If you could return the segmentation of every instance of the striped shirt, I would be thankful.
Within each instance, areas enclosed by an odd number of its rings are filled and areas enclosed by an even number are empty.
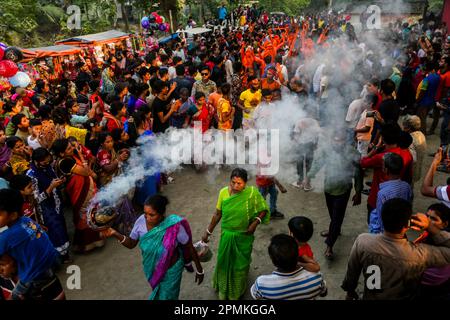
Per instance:
[[[276,271],[272,272],[272,274],[259,276],[256,280],[251,289],[252,297],[257,300],[265,299],[274,300],[289,300],[312,299],[320,295],[325,295],[327,290],[326,285],[321,273],[313,273],[308,271],[301,267],[295,271],[290,273],[283,273]]]
[[[395,198],[400,198],[412,203],[413,197],[413,193],[410,185],[406,182],[399,179],[394,180],[389,180],[380,184],[379,186],[380,188],[377,195],[377,203],[376,208],[372,211],[370,215],[369,230],[370,233],[382,233],[384,230],[382,222],[381,215],[382,208],[384,203],[389,200]]]
[[[435,188],[435,194],[437,199],[442,201],[442,203],[448,207],[450,207],[450,186],[439,186]]]

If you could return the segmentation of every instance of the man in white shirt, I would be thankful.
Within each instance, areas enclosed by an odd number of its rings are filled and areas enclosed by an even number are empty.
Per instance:
[[[233,63],[229,58],[229,54],[226,50],[223,55],[224,55],[224,59],[225,61],[224,65],[226,74],[226,79],[227,83],[232,84],[233,66],[232,67]]]
[[[325,67],[325,64],[323,63],[319,65],[316,70],[313,77],[313,90],[314,94],[318,95],[320,91],[320,81],[322,76],[322,72]]]

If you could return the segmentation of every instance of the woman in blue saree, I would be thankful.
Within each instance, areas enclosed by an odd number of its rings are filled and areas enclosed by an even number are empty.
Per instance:
[[[203,282],[204,273],[196,251],[193,246],[190,227],[186,219],[174,214],[165,217],[166,207],[168,203],[168,199],[161,195],[155,195],[145,200],[144,210],[144,214],[138,218],[129,237],[121,234],[114,229],[110,228],[102,232],[103,237],[114,237],[124,246],[130,249],[135,247],[139,244],[142,254],[144,272],[153,290],[149,298],[151,300],[177,300],[179,296],[182,274],[184,267],[190,272],[194,271],[190,262],[194,261],[197,270],[195,280],[199,285]]]

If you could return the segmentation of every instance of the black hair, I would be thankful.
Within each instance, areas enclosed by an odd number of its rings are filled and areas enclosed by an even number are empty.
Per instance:
[[[168,75],[168,68],[160,68],[158,72],[160,77],[162,77],[166,75],[167,73]]]
[[[400,175],[403,168],[403,160],[401,156],[395,153],[387,152],[383,157],[384,162],[384,166],[388,172],[389,173],[393,175]]]
[[[448,232],[450,229],[450,208],[445,205],[442,203],[437,203],[430,205],[427,210],[427,211],[430,210],[435,211],[435,212],[441,219],[444,223],[447,222],[448,224],[447,228],[446,229]]]
[[[160,55],[160,61],[163,62],[167,62],[169,60],[169,56],[165,54],[161,54],[163,55]]]
[[[89,82],[89,86],[92,91],[96,91],[100,85],[100,81],[98,80],[93,80]]]
[[[17,142],[22,141],[23,143],[23,140],[19,137],[15,136],[11,136],[6,139],[6,144],[9,149],[13,149],[17,143]]]
[[[164,88],[169,86],[168,85],[167,82],[164,81],[160,79],[155,79],[151,84],[152,88],[156,94],[157,94],[161,93]]]
[[[195,97],[195,99],[196,101],[203,97],[207,98],[206,97],[205,94],[203,92],[199,91],[200,92],[196,92]]]
[[[150,75],[154,75],[158,72],[159,68],[160,67],[154,66],[152,66],[148,69],[150,73]]]
[[[118,95],[126,88],[128,87],[128,83],[126,82],[119,82],[115,84],[114,89],[115,93]]]
[[[244,182],[247,182],[248,178],[248,174],[246,170],[242,168],[235,168],[231,173],[230,180],[234,178],[235,177],[241,178]]]
[[[401,131],[402,131],[398,125],[399,124],[392,123],[388,123],[384,125],[383,125],[381,129],[381,135],[383,139],[383,141],[387,144],[398,144],[400,137]]]
[[[272,57],[269,55],[267,55],[264,59],[264,61],[266,64],[270,64],[272,61]]]
[[[229,83],[225,82],[226,83],[223,83],[220,87],[222,94],[226,96],[231,92],[231,85]]]
[[[36,119],[37,118],[33,119],[30,119],[30,123],[29,121],[30,127],[32,127],[42,125],[42,123],[40,119]]]
[[[145,62],[150,64],[153,60],[154,61],[157,57],[155,52],[151,52],[147,54],[144,58]]]
[[[313,234],[313,230],[314,230],[312,221],[308,218],[303,216],[298,216],[291,218],[288,223],[288,225],[289,229],[297,241],[301,242],[306,242],[310,240]]]
[[[77,104],[77,101],[73,99],[68,99],[65,104],[65,106],[67,110],[71,110],[73,107],[74,106]]]
[[[182,61],[181,57],[177,56],[175,56],[172,58],[172,62],[175,64],[176,64],[181,61]]]
[[[201,66],[199,70],[200,72],[200,73],[205,70],[207,70],[209,74],[210,72],[211,74],[209,67],[205,65]]]
[[[14,189],[19,191],[23,191],[32,181],[32,179],[28,176],[25,174],[18,174],[20,175],[16,175],[12,176],[9,182],[9,185],[11,189]]]
[[[114,101],[110,106],[110,113],[114,116],[116,116],[124,106],[124,104],[120,101]]]
[[[68,146],[69,142],[69,140],[65,138],[61,139],[58,139],[53,142],[51,149],[52,153],[56,156],[60,156],[61,153],[64,153]]]
[[[46,148],[40,147],[33,150],[32,155],[32,161],[36,161],[38,162],[43,160],[52,154]]]
[[[193,65],[190,65],[188,68],[188,72],[190,76],[192,76],[197,72],[197,68]]]
[[[183,65],[178,65],[175,67],[176,73],[176,75],[179,76],[184,76],[185,74],[185,66]]]
[[[380,87],[380,91],[387,95],[392,95],[392,94],[395,90],[395,83],[390,79],[385,79],[381,81]]]
[[[11,118],[11,123],[17,128],[20,124],[22,120],[22,118],[27,117],[23,114],[20,113],[15,115]]]
[[[265,88],[266,89],[262,89],[261,92],[262,96],[264,97],[272,95],[272,90]]]
[[[146,67],[144,67],[140,69],[138,73],[140,77],[144,77],[147,74],[151,74],[149,69]]]
[[[182,87],[179,92],[180,96],[182,93],[186,93],[188,96],[188,97],[190,96],[190,92],[188,88],[184,87]]]
[[[38,112],[38,116],[43,120],[47,120],[51,118],[52,108],[51,106],[47,105],[41,105],[39,108]]]
[[[119,142],[121,138],[121,136],[124,130],[120,128],[116,128],[112,130],[110,135],[111,135],[112,139],[113,137],[114,142]]]
[[[36,88],[36,92],[40,94],[41,94],[43,90],[45,87],[45,81],[42,79],[38,79],[35,84]]]
[[[159,215],[164,215],[166,212],[166,208],[169,203],[169,202],[168,198],[162,195],[157,194],[147,198],[145,201],[144,206],[149,206],[153,208]]]
[[[104,145],[103,144],[106,140],[107,137],[110,136],[113,138],[112,134],[109,132],[101,132],[98,137],[98,141],[100,145]]]
[[[275,57],[275,62],[282,64],[282,56],[281,54],[277,54]]]
[[[399,137],[398,146],[402,149],[408,149],[411,144],[413,143],[413,139],[411,135],[407,132],[403,131],[401,131]]]
[[[394,198],[386,201],[383,205],[381,211],[382,222],[385,230],[391,233],[398,233],[402,231],[402,229],[408,227],[408,221],[410,220],[412,213],[412,208],[411,203],[406,200],[399,198]]]
[[[77,80],[75,83],[76,87],[79,92],[83,90],[87,85],[88,87],[88,82],[84,80]]]
[[[294,238],[289,236],[285,234],[279,234],[272,237],[270,244],[268,248],[269,255],[271,259],[273,264],[278,268],[283,271],[293,271],[297,268],[298,254],[298,245]]]
[[[20,215],[24,200],[22,196],[18,190],[10,189],[1,189],[0,192],[0,209],[1,211],[5,211],[9,214],[15,213],[16,212]]]
[[[70,122],[70,116],[68,112],[68,110],[63,107],[56,107],[52,112],[51,116],[55,124],[59,124],[62,125]]]

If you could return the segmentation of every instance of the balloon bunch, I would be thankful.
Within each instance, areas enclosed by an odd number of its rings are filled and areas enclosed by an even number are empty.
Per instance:
[[[17,63],[23,59],[23,53],[19,48],[15,47],[7,47],[4,43],[0,43],[0,77],[8,78],[10,84],[15,87],[20,87],[24,88],[28,86],[31,81],[30,77],[24,72],[19,71]]]
[[[164,17],[159,15],[155,12],[153,12],[148,16],[144,16],[141,21],[141,25],[144,29],[151,30],[157,30],[165,32],[169,32],[170,31],[170,27],[169,23],[166,22]]]

